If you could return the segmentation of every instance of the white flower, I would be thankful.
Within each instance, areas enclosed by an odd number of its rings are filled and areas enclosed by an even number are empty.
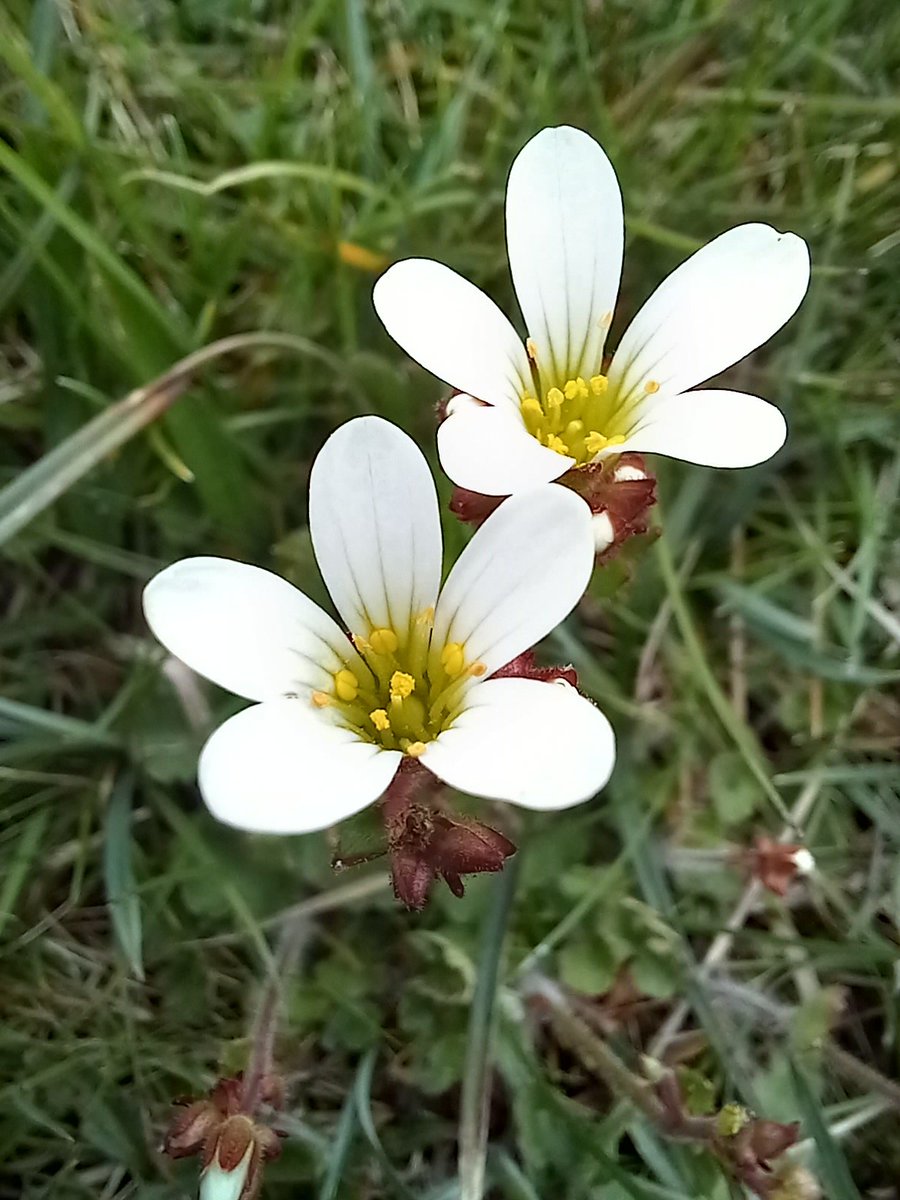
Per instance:
[[[645,303],[623,336],[607,370],[604,366],[604,346],[618,291],[623,253],[623,205],[615,172],[601,147],[583,131],[563,126],[541,130],[519,153],[509,174],[506,203],[507,244],[512,277],[529,336],[524,344],[507,318],[483,292],[444,265],[425,259],[409,259],[392,266],[375,285],[373,303],[388,332],[420,364],[463,394],[438,431],[439,452],[445,472],[459,486],[488,495],[505,495],[559,478],[569,468],[625,451],[653,452],[716,468],[749,466],[771,457],[784,442],[787,427],[779,410],[758,396],[722,389],[692,390],[768,340],[794,314],[809,284],[809,254],[803,239],[762,224],[743,224],[720,235],[677,268]]]
[[[199,785],[207,805],[220,820],[239,827],[284,834],[328,827],[369,805],[384,792],[407,753],[455,789],[542,810],[580,803],[604,786],[615,758],[612,730],[602,713],[573,689],[523,678],[491,678],[493,673],[542,638],[572,611],[590,580],[594,552],[589,509],[572,491],[555,485],[540,487],[507,500],[473,537],[440,588],[442,546],[437,496],[427,463],[413,442],[393,424],[371,416],[347,422],[330,437],[313,465],[308,520],[322,576],[352,641],[332,618],[286,580],[253,566],[212,557],[175,562],[150,581],[143,598],[147,621],[162,644],[196,671],[255,704],[223,723],[200,754]]]

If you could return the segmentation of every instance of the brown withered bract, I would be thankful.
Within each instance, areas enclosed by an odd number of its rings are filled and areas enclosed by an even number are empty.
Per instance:
[[[500,871],[505,859],[517,851],[515,845],[500,832],[472,818],[458,814],[434,803],[433,794],[439,785],[433,776],[416,759],[405,759],[381,802],[381,813],[386,833],[395,896],[410,909],[419,910],[424,907],[435,881],[442,877],[456,897],[464,895],[463,875]]]
[[[432,885],[442,877],[454,895],[461,898],[464,893],[463,875],[501,871],[506,859],[516,852],[516,846],[500,832],[472,818],[450,813],[414,802],[391,817],[388,832],[392,879],[395,896],[410,909],[419,910],[426,904]]]

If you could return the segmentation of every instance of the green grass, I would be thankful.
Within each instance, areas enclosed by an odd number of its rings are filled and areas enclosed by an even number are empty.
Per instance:
[[[305,526],[307,468],[330,428],[355,413],[379,412],[407,428],[432,455],[436,382],[414,367],[383,333],[369,305],[376,261],[420,253],[443,259],[510,303],[501,201],[514,152],[538,127],[571,121],[604,142],[622,180],[629,232],[618,330],[650,290],[687,253],[724,227],[760,219],[804,235],[813,249],[814,283],[800,314],[767,348],[733,373],[790,415],[788,447],[770,465],[736,475],[659,463],[663,539],[597,576],[580,613],[560,631],[546,652],[576,664],[583,685],[612,715],[619,735],[620,764],[600,801],[522,825],[524,844],[495,1003],[497,1069],[485,1166],[494,1197],[726,1197],[728,1187],[704,1157],[665,1141],[520,1014],[516,969],[525,961],[590,993],[629,962],[643,999],[613,1040],[625,1052],[650,1045],[684,999],[684,1028],[698,1035],[673,1044],[729,1098],[774,1118],[803,1120],[803,1150],[831,1198],[881,1193],[900,1176],[896,1094],[898,1043],[900,560],[895,541],[900,465],[900,14],[880,1],[439,4],[312,0],[11,0],[0,20],[0,488],[41,455],[58,453],[4,544],[0,623],[0,1196],[171,1200],[191,1193],[197,1172],[156,1152],[174,1095],[198,1094],[219,1072],[238,1068],[277,917],[292,905],[337,888],[312,916],[302,964],[289,983],[278,1059],[291,1087],[284,1156],[267,1175],[265,1195],[456,1197],[456,1142],[470,1005],[498,880],[475,881],[462,902],[440,894],[420,918],[394,905],[380,867],[332,879],[326,838],[261,839],[219,827],[198,803],[192,767],[206,725],[230,711],[230,698],[206,688],[193,726],[160,666],[139,610],[142,584],[158,567],[192,552],[231,554],[274,568],[320,597]],[[712,979],[696,970],[744,890],[725,848],[783,828],[783,813],[798,813],[820,871],[789,905],[766,897],[737,930]],[[104,411],[189,352],[220,337],[257,331],[288,335],[217,360],[165,414],[130,427]],[[109,442],[67,442],[87,421],[99,417]],[[470,1117],[483,1083],[470,1070],[462,1088]]]

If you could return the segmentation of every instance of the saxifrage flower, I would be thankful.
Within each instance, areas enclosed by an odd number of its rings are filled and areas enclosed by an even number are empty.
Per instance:
[[[441,587],[442,544],[437,494],[423,454],[401,430],[378,417],[350,420],[330,437],[312,466],[308,518],[318,565],[345,629],[287,581],[255,566],[208,556],[176,562],[149,582],[143,598],[148,623],[162,644],[194,670],[254,704],[227,720],[207,741],[199,762],[199,788],[210,810],[223,822],[253,830],[294,834],[334,825],[384,794],[406,754],[459,791],[539,809],[562,808],[588,799],[605,784],[614,760],[614,736],[604,715],[567,683],[491,676],[550,632],[573,609],[589,583],[594,553],[589,510],[573,492],[553,484],[512,497],[476,532]]]
[[[452,398],[437,437],[442,466],[457,486],[487,495],[505,495],[556,479],[570,469],[627,451],[657,453],[712,467],[746,467],[768,459],[784,442],[787,424],[778,409],[758,396],[720,388],[692,390],[766,342],[795,312],[807,289],[810,269],[808,248],[801,238],[756,222],[730,229],[696,252],[667,278],[633,318],[608,366],[603,353],[620,283],[624,232],[621,194],[614,170],[602,148],[581,129],[545,128],[527,143],[513,163],[507,186],[506,223],[510,269],[528,334],[525,342],[491,299],[452,269],[429,259],[409,259],[395,264],[377,281],[372,300],[388,332],[415,360],[462,394]]]

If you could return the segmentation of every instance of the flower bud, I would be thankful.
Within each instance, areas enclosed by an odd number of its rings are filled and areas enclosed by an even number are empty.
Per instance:
[[[785,896],[791,884],[798,875],[810,874],[816,864],[811,853],[799,844],[780,843],[763,834],[756,838],[753,848],[746,852],[746,861],[751,874],[768,890],[779,896]]]
[[[200,1200],[249,1200],[257,1194],[259,1179],[259,1151],[255,1140],[253,1123],[248,1117],[239,1115],[226,1119],[210,1148],[211,1156],[201,1175],[200,1190]]]

